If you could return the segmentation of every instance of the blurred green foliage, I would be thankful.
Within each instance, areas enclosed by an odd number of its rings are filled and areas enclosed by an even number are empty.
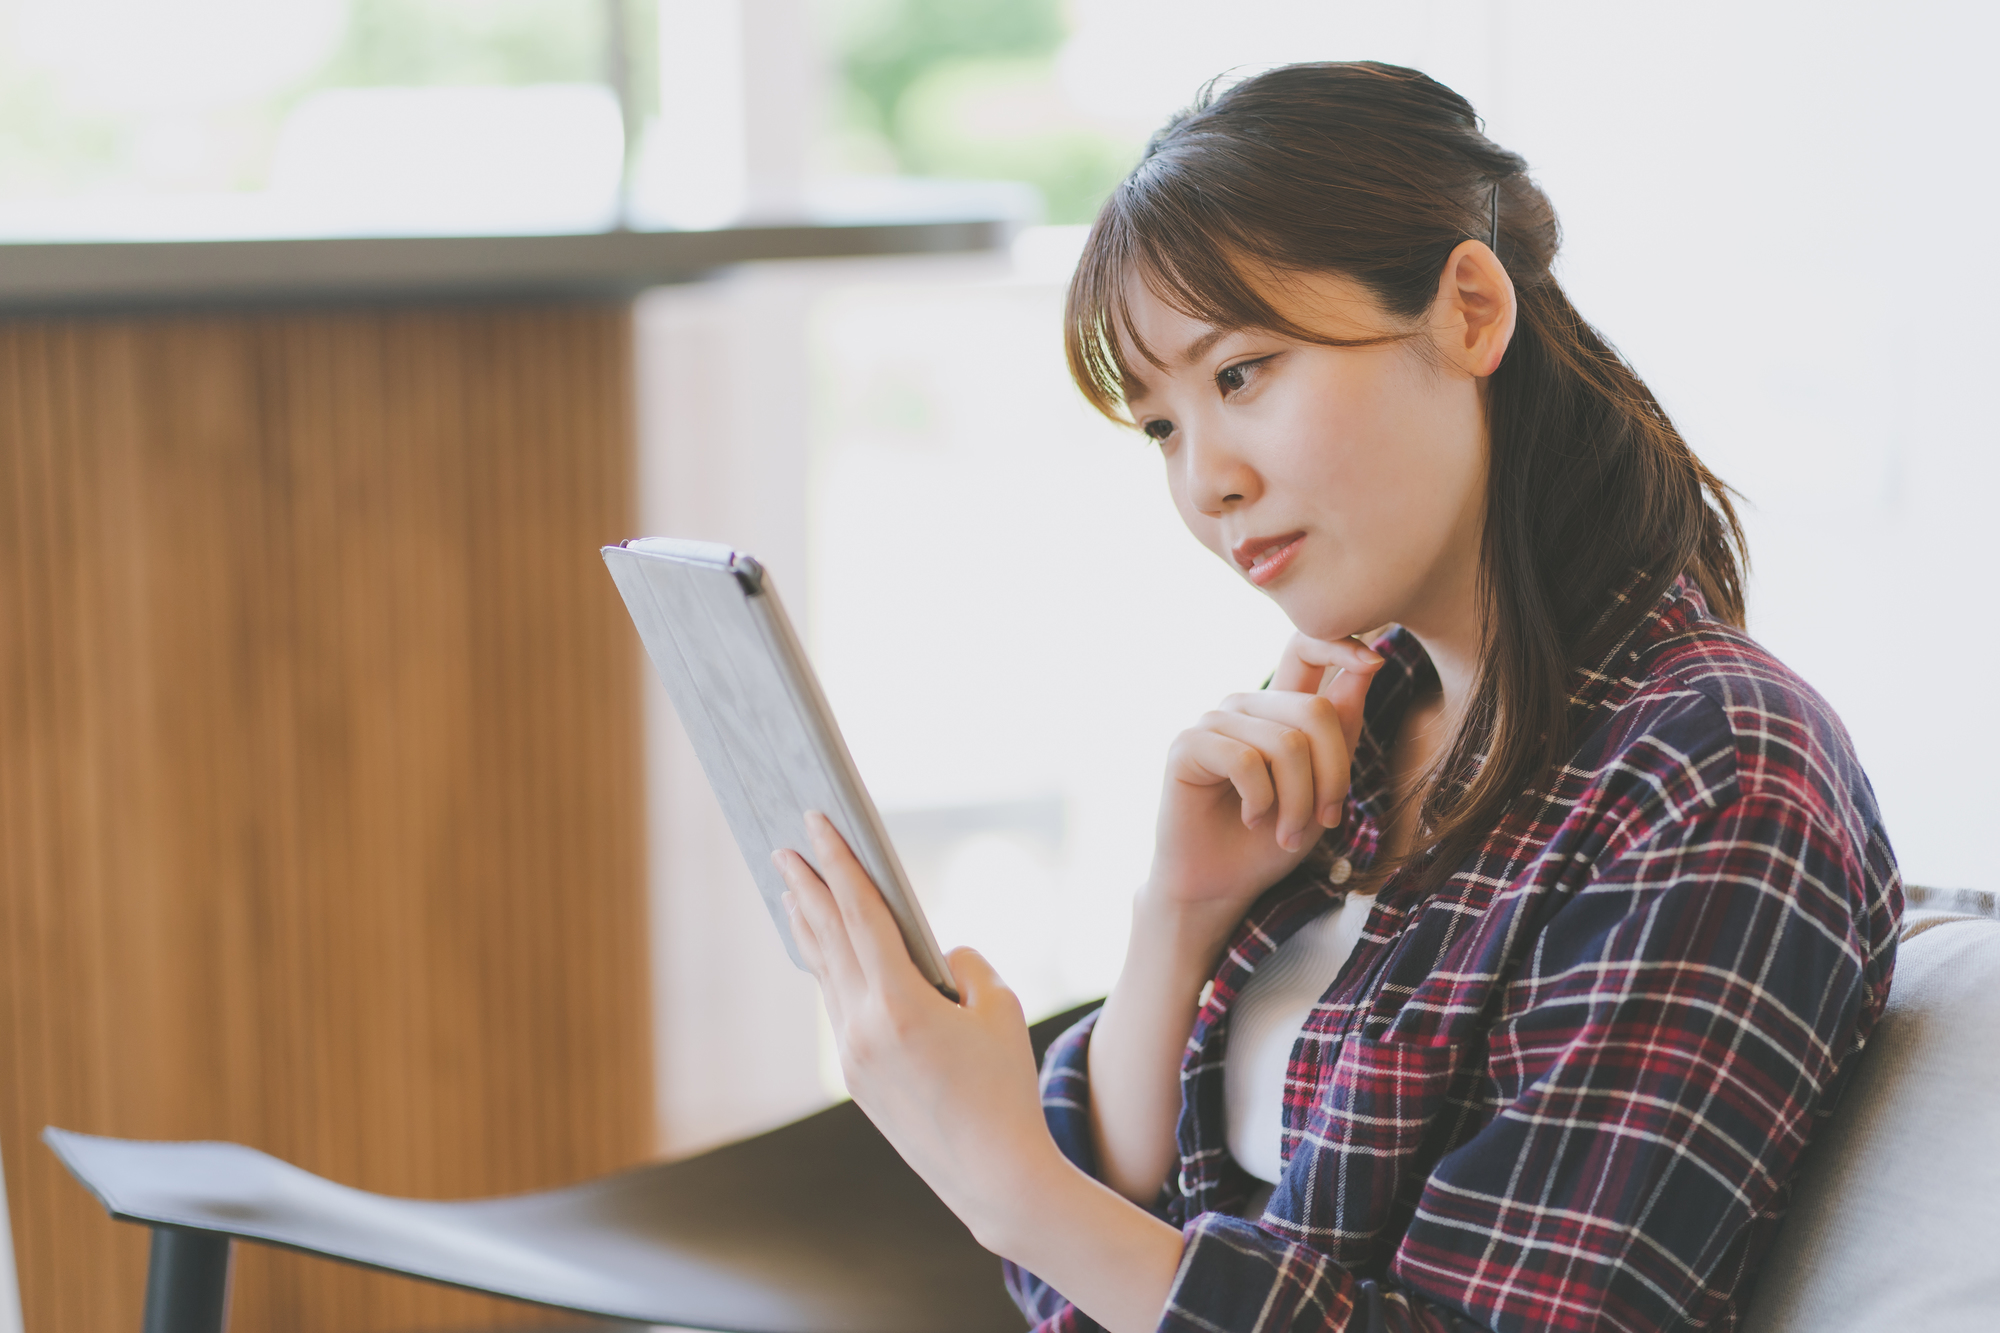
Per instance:
[[[1065,34],[1059,0],[875,0],[852,11],[841,37],[840,66],[845,78],[877,115],[879,127],[886,132],[894,125],[900,100],[913,84],[948,62],[1009,57],[1052,58]]]
[[[26,65],[7,39],[20,14],[22,0],[0,0],[0,199],[78,192],[140,182],[157,188],[258,189],[264,184],[268,155],[283,116],[303,97],[323,89],[360,86],[513,85],[604,80],[609,62],[608,6],[601,0],[346,0],[342,34],[324,62],[307,77],[252,102],[175,111],[178,134],[201,134],[221,146],[187,178],[162,180],[142,161],[148,127],[159,118],[143,107],[106,109],[80,104],[46,71]],[[658,5],[655,0],[620,0],[626,23],[627,75],[636,106],[657,105]]]
[[[46,73],[17,66],[0,47],[0,199],[63,193],[95,184],[118,160],[123,149],[122,127],[112,118],[69,111]]]
[[[1067,33],[1061,0],[836,0],[832,35],[840,78],[839,135],[847,169],[898,171],[918,176],[1025,180],[1042,190],[1050,222],[1086,222],[1137,157],[1138,143],[1089,123],[1068,105],[1055,78],[1055,58]]]
[[[835,171],[1025,181],[1041,189],[1050,222],[1086,221],[1137,156],[1139,142],[1093,123],[1067,102],[1055,76],[1056,56],[1068,33],[1063,0],[818,0],[836,82],[826,164]],[[595,81],[606,77],[609,46],[604,0],[347,0],[344,28],[325,61],[305,79],[250,103],[181,112],[176,133],[205,135],[217,145],[211,162],[166,179],[144,160],[147,112],[78,106],[42,71],[27,66],[0,40],[0,198],[91,189],[121,181],[167,188],[260,188],[278,125],[298,99],[323,89],[347,86],[496,85]],[[658,105],[658,0],[620,0],[625,17],[628,76],[635,106]],[[23,1],[0,0],[1,29]]]
[[[311,86],[519,85],[558,82],[594,82],[606,77],[608,42],[606,5],[575,0],[350,0],[342,43]],[[635,102],[642,106],[656,104],[658,6],[650,0],[622,0],[627,26],[625,43]]]

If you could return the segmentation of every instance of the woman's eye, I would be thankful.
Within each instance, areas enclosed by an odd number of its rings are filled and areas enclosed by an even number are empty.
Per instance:
[[[1216,373],[1216,382],[1225,394],[1238,391],[1245,387],[1252,372],[1260,362],[1252,361],[1224,367]]]
[[[1145,423],[1142,428],[1143,432],[1156,442],[1163,441],[1173,433],[1174,426],[1170,421],[1163,419],[1154,419]]]

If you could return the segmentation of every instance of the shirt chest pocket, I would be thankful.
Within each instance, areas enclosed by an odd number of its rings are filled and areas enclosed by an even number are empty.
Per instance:
[[[1462,1049],[1457,1045],[1365,1037],[1357,1033],[1343,1041],[1321,1080],[1319,1096],[1303,1124],[1279,1193],[1294,1195],[1273,1204],[1305,1219],[1315,1233],[1336,1236],[1335,1258],[1364,1272],[1382,1268],[1406,1227],[1429,1170],[1432,1140],[1449,1133],[1453,1107],[1452,1088]]]

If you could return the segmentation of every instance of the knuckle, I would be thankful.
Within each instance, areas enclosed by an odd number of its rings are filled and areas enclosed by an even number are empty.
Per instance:
[[[910,1035],[910,1018],[875,994],[868,1002],[868,1026],[873,1032],[879,1049],[889,1049],[903,1044]]]

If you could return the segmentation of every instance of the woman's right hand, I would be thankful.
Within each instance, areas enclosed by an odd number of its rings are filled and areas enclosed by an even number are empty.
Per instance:
[[[1175,1127],[1182,1103],[1178,1069],[1198,1007],[1201,982],[1213,974],[1217,954],[1255,897],[1292,870],[1342,815],[1366,691],[1384,659],[1351,638],[1329,642],[1293,636],[1267,690],[1231,696],[1172,743],[1164,786],[1152,872],[1135,901],[1125,964],[1100,1016],[1089,1047],[1090,1117],[1102,1177],[1115,1191],[1144,1206],[1155,1200],[1176,1159]]]
[[[1233,924],[1259,894],[1294,869],[1324,834],[1341,821],[1367,689],[1384,659],[1354,638],[1324,641],[1294,634],[1267,689],[1233,695],[1176,738],[1170,749],[1158,822],[1154,861],[1143,895],[1159,907]]]

